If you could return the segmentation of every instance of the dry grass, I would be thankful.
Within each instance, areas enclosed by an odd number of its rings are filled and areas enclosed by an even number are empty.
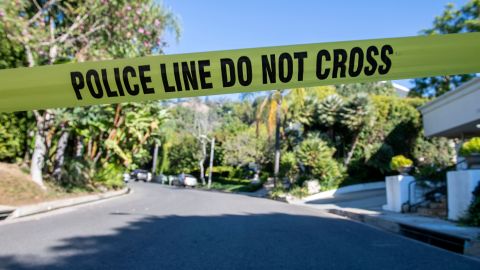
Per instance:
[[[87,193],[68,193],[54,186],[47,184],[47,188],[46,192],[33,182],[28,174],[22,171],[19,166],[14,164],[0,163],[0,205],[8,205],[15,206],[31,204],[69,197],[74,197],[85,194]]]

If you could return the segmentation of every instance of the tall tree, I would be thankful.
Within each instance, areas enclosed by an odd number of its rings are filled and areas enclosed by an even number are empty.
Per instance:
[[[119,0],[111,2],[90,0],[80,2],[72,0],[57,1],[53,0],[19,0],[0,3],[0,24],[9,39],[22,45],[28,67],[46,64],[53,64],[68,61],[83,61],[91,59],[108,59],[127,56],[131,57],[160,52],[165,43],[162,37],[165,29],[173,29],[178,35],[179,28],[174,15],[169,11],[151,0],[142,0],[134,2]],[[31,174],[34,181],[43,187],[43,171],[47,152],[50,145],[46,134],[51,130],[55,114],[54,110],[34,111],[36,122],[35,146],[31,162]]]
[[[260,125],[263,121],[262,116],[266,118],[266,122],[268,133],[270,138],[275,128],[275,139],[274,162],[274,185],[278,184],[277,183],[280,165],[281,136],[282,114],[282,110],[283,90],[276,90],[271,92],[263,98],[263,100],[257,110],[256,115],[256,133],[258,138],[260,130]],[[287,105],[283,102],[283,106]],[[256,150],[259,151],[260,149]]]
[[[480,0],[471,0],[460,8],[457,10],[453,4],[448,4],[442,14],[434,19],[432,28],[424,30],[420,33],[427,35],[475,32],[480,32]],[[418,78],[412,81],[415,85],[408,95],[420,97],[424,96],[429,97],[433,97],[441,95],[451,90],[476,76],[475,74],[463,74],[459,75],[437,76],[436,77]]]
[[[353,154],[358,144],[359,136],[362,131],[370,122],[371,118],[372,106],[369,97],[365,93],[361,93],[354,96],[341,108],[340,115],[340,123],[349,130],[352,138],[351,145],[347,155],[344,160],[344,165],[348,166],[353,156]]]

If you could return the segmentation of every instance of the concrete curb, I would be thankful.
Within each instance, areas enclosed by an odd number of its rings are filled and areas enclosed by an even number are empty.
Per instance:
[[[59,200],[40,203],[39,204],[22,206],[18,208],[11,214],[5,220],[10,220],[23,217],[47,212],[63,208],[84,204],[112,198],[127,194],[131,192],[131,188],[125,188],[118,191],[112,191],[100,194],[90,195],[74,198],[65,199]]]
[[[372,182],[368,183],[351,185],[339,188],[318,193],[308,196],[300,200],[300,201],[305,202],[322,199],[330,198],[334,197],[334,195],[346,194],[354,192],[373,190],[385,188],[385,181],[379,181],[377,182]]]
[[[396,222],[380,218],[376,212],[366,210],[362,210],[350,211],[342,209],[327,209],[326,211],[332,214],[341,216],[364,223],[395,233],[400,233],[400,225]]]
[[[357,209],[351,209],[348,208],[344,209],[327,209],[326,211],[329,213],[341,216],[367,224],[378,228],[387,231],[394,233],[403,235],[402,230],[402,225],[405,225],[425,230],[430,230],[426,228],[421,226],[415,226],[414,224],[408,223],[403,224],[403,223],[399,221],[394,219],[390,219],[382,216],[377,212],[365,210]],[[475,237],[467,237],[464,235],[456,235],[448,233],[443,232],[443,234],[453,236],[464,240],[463,249],[463,254],[476,259],[480,259],[480,240],[478,235]],[[442,232],[431,230],[433,232],[442,233]]]

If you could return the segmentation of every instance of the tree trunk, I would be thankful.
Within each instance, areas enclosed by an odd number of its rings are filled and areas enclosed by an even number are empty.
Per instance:
[[[75,158],[81,158],[83,154],[84,147],[82,138],[81,136],[77,136],[76,140],[75,153]]]
[[[360,133],[361,132],[356,133],[353,139],[353,142],[351,148],[348,153],[346,158],[344,162],[344,165],[347,166],[350,164],[351,160],[352,157],[355,149],[358,143],[358,140],[360,136],[359,137]]]
[[[63,127],[62,129],[63,129],[57,145],[57,147],[55,157],[53,176],[57,181],[60,181],[61,177],[62,169],[64,162],[66,149],[68,145],[68,141],[70,134],[70,132]]]
[[[277,102],[276,114],[276,118],[275,139],[275,150],[274,171],[274,188],[275,186],[276,188],[279,175],[280,157],[280,135],[281,115],[281,105],[282,101],[281,99],[282,97],[280,96]]]
[[[213,166],[214,156],[215,138],[212,138],[211,143],[210,163],[209,166],[210,170],[209,168],[208,183],[208,189],[210,189],[212,180]]]
[[[47,149],[46,143],[45,132],[45,114],[42,116],[38,111],[34,111],[36,118],[36,123],[37,129],[35,135],[35,145],[32,156],[30,170],[31,176],[33,181],[37,184],[43,189],[45,188],[43,181],[43,177],[42,173],[44,165],[44,161]]]

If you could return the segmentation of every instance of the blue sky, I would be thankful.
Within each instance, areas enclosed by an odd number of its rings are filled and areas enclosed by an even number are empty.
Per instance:
[[[237,1],[205,0],[201,1],[185,0],[163,0],[163,4],[179,16],[182,29],[182,36],[177,44],[171,35],[167,35],[167,41],[171,44],[165,50],[165,54],[170,54],[246,48],[267,46],[286,45],[362,39],[413,36],[418,35],[420,30],[430,27],[435,16],[440,15],[447,3],[453,3],[458,7],[469,1],[465,0],[399,0],[395,1],[377,0],[364,0],[360,1],[350,0],[298,0],[294,1],[278,0],[247,0]],[[405,86],[410,87],[411,83],[407,80],[396,81]]]

